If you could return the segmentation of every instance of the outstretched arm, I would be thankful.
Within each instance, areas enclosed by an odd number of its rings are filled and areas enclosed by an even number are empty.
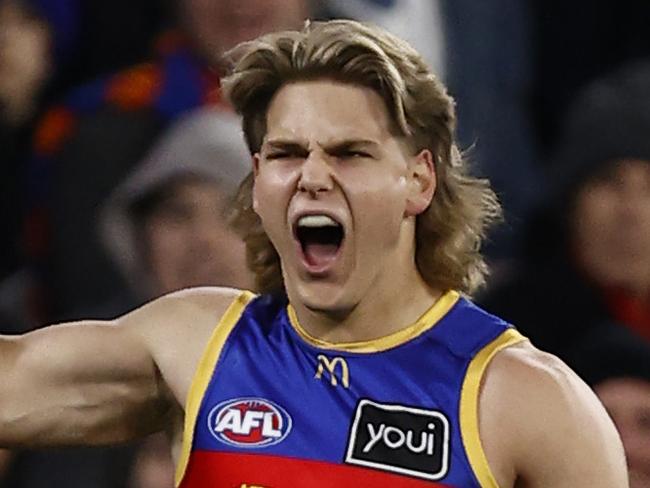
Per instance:
[[[0,337],[0,446],[80,444],[100,444],[123,441],[156,429],[165,410],[164,402],[165,396],[159,373],[146,346],[128,325],[128,319],[124,323],[87,321],[53,326],[18,337]]]
[[[501,486],[525,488],[628,488],[627,470],[621,441],[611,420],[593,392],[562,361],[525,343],[505,350],[497,355],[488,369],[481,395],[480,427],[488,460],[495,465]]]
[[[0,447],[51,445],[105,444],[126,441],[170,426],[169,413],[181,413],[194,370],[209,336],[237,292],[215,288],[181,291],[158,299],[114,321],[86,321],[52,326],[21,336],[14,337],[0,336]]]

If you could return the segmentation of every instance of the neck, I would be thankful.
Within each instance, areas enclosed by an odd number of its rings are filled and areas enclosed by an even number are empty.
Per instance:
[[[300,303],[292,303],[301,326],[313,337],[332,343],[344,343],[374,340],[392,334],[413,324],[442,296],[442,290],[435,290],[429,287],[417,270],[414,261],[408,263],[398,263],[394,266],[385,266],[381,275],[359,301],[344,312],[331,313],[311,310]],[[405,268],[410,271],[405,273]]]

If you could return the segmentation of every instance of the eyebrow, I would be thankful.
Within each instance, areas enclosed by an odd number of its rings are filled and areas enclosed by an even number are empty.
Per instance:
[[[264,142],[261,148],[290,151],[297,152],[304,152],[307,150],[304,143],[292,140],[284,139],[277,139]]]
[[[379,145],[377,142],[366,139],[346,139],[344,140],[336,141],[323,146],[324,150],[329,153],[334,153],[355,147],[365,147],[369,149],[378,149]],[[307,144],[303,141],[299,141],[288,139],[273,139],[265,142],[262,146],[271,149],[294,150],[303,151],[307,151]]]

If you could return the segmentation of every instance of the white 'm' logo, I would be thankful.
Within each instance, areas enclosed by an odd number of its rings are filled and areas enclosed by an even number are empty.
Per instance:
[[[349,369],[346,361],[342,357],[337,357],[332,360],[321,354],[317,356],[318,362],[318,367],[315,376],[316,379],[321,379],[325,370],[327,370],[330,376],[330,382],[332,386],[338,386],[338,380],[336,372],[337,366],[340,366],[341,372],[341,380],[342,384],[345,388],[349,388]]]

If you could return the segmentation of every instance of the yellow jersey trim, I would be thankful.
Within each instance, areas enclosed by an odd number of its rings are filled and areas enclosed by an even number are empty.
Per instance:
[[[478,407],[481,383],[486,370],[493,357],[500,351],[507,347],[527,339],[514,329],[508,329],[487,345],[474,357],[469,366],[462,386],[460,404],[460,423],[462,440],[471,466],[482,488],[500,488],[490,468],[480,440]]]
[[[443,295],[413,324],[392,334],[379,338],[367,341],[339,343],[333,343],[316,338],[310,335],[300,324],[294,309],[290,304],[287,308],[288,316],[291,324],[298,334],[307,342],[319,348],[326,349],[359,353],[372,353],[384,351],[398,346],[411,340],[435,326],[449,311],[457,302],[460,296],[457,291],[448,291]]]
[[[194,435],[194,430],[202,400],[208,386],[224,345],[230,334],[239,320],[247,304],[256,296],[252,292],[245,291],[240,294],[230,305],[214,330],[200,360],[191,384],[186,403],[181,453],[175,475],[175,486],[180,486],[186,471],[190,458]]]

